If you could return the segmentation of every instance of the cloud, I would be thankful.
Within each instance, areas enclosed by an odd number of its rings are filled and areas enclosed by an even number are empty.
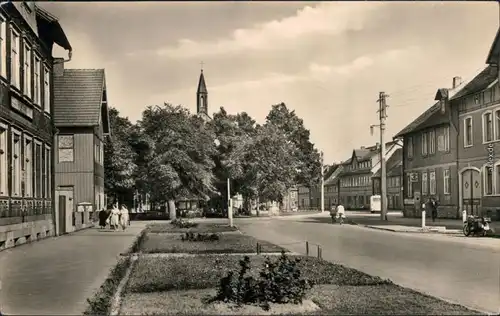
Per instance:
[[[408,59],[410,55],[414,55],[420,52],[419,46],[411,46],[403,49],[391,49],[376,55],[366,55],[355,58],[352,62],[345,64],[334,66],[320,64],[313,62],[309,64],[308,70],[311,77],[317,80],[324,80],[329,78],[332,76],[343,76],[354,75],[372,66],[382,66],[388,62],[395,63],[405,63]]]
[[[301,38],[313,34],[324,34],[335,35],[351,30],[360,30],[364,28],[365,18],[385,3],[359,3],[353,2],[347,3],[331,2],[321,4],[315,7],[307,6],[300,10],[293,16],[256,25],[252,28],[235,29],[229,37],[211,41],[196,41],[186,38],[178,40],[177,45],[172,47],[167,47],[157,50],[157,55],[175,58],[188,58],[226,54],[232,54],[244,51],[275,50],[283,45],[298,45],[297,41]]]

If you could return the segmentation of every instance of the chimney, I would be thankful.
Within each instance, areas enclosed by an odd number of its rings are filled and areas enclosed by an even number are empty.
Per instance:
[[[59,77],[59,76],[63,76],[64,72],[64,59],[62,58],[54,58],[53,69],[53,75]]]
[[[366,149],[366,147],[365,146],[361,146],[361,149]]]
[[[453,77],[453,84],[452,89],[454,89],[461,85],[462,83],[462,78],[458,76],[454,76],[456,77]]]
[[[377,150],[380,148],[380,144],[378,141],[375,146]]]

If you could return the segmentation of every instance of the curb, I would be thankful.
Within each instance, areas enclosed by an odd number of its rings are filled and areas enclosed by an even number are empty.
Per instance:
[[[110,315],[113,316],[119,315],[120,310],[121,308],[122,294],[127,283],[128,283],[132,270],[134,267],[137,261],[138,257],[137,255],[132,255],[130,259],[130,263],[124,276],[120,282],[118,286],[112,299],[112,301],[110,311]]]
[[[280,252],[272,252],[268,253],[259,253],[261,254],[253,253],[144,253],[124,254],[123,256],[131,255],[134,261],[140,258],[165,258],[188,257],[197,257],[220,256],[218,257],[227,256],[280,256],[283,254]],[[285,252],[286,255],[295,256],[301,256],[302,254],[294,252]]]

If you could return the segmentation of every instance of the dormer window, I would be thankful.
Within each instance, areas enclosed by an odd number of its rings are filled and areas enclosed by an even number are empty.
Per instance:
[[[474,103],[475,105],[479,105],[480,103],[480,94],[476,94],[475,96],[474,94]]]

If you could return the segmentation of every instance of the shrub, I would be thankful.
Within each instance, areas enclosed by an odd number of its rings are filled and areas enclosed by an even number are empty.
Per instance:
[[[176,219],[172,220],[170,224],[173,226],[180,228],[192,228],[198,226],[198,224],[178,218],[179,219]]]
[[[219,235],[214,233],[210,234],[188,232],[187,232],[182,235],[181,236],[182,241],[202,242],[205,241],[216,241],[220,239]]]
[[[83,314],[84,315],[109,315],[113,297],[117,289],[120,282],[125,275],[126,271],[130,264],[130,257],[122,258],[117,264],[111,271],[108,277],[95,294],[91,298],[87,298],[87,306]]]
[[[234,272],[231,271],[224,277],[220,281],[217,294],[213,301],[233,302],[239,305],[244,304],[258,303],[267,311],[270,307],[270,303],[286,304],[287,303],[301,303],[307,291],[312,288],[313,282],[301,277],[301,272],[297,265],[300,259],[291,260],[283,251],[279,259],[273,262],[270,258],[266,259],[257,279],[252,276],[247,275],[250,269],[250,259],[246,255],[240,262],[240,269],[237,278],[234,277]]]

